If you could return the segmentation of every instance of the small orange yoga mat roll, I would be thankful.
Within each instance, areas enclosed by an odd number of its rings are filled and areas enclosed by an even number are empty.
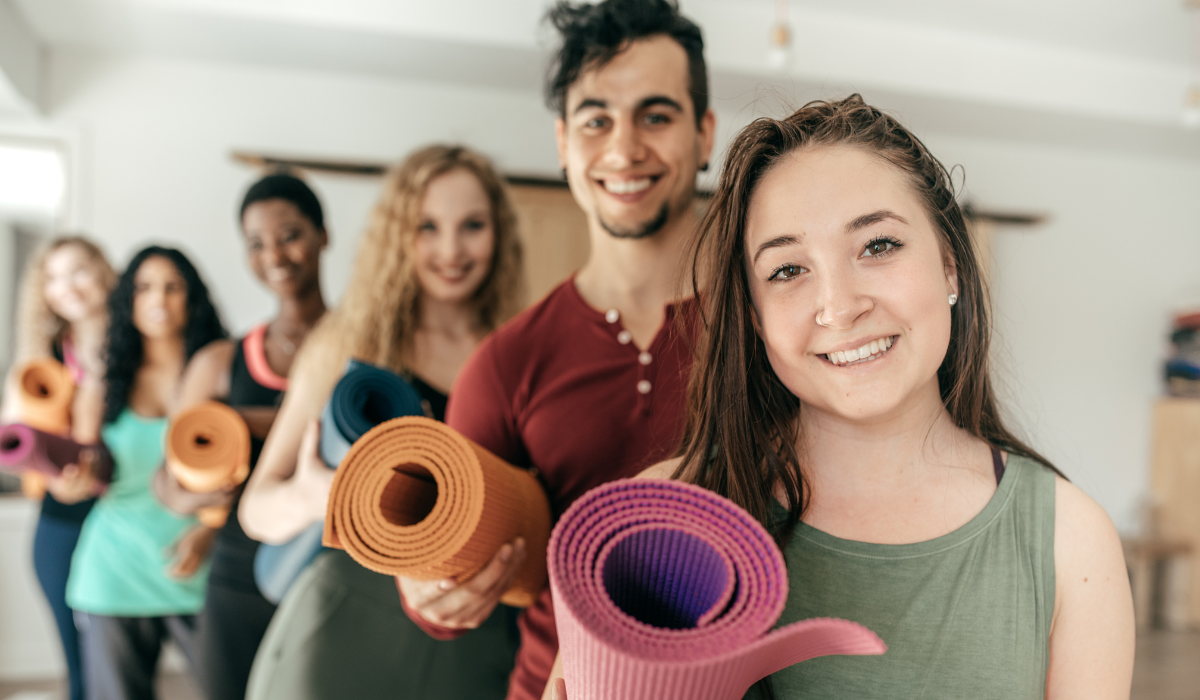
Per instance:
[[[211,493],[242,484],[249,474],[250,438],[248,427],[240,415],[230,407],[214,401],[209,401],[183,411],[172,420],[166,440],[166,464],[169,471],[184,488],[195,493]],[[210,527],[221,527],[228,516],[228,508],[222,506],[202,509],[196,513],[201,522]]]
[[[70,372],[63,364],[51,358],[42,358],[28,362],[18,369],[17,374],[20,422],[38,430],[63,436],[70,432],[71,405],[74,396],[75,384]]]
[[[513,585],[500,600],[507,604],[520,607],[531,605],[547,583],[546,550],[550,532],[550,506],[541,485],[529,471],[509,465],[444,424],[424,417],[401,417],[378,425],[355,442],[336,472],[328,503],[323,544],[346,550],[360,565],[379,573],[429,580],[450,577],[465,581],[485,566],[503,544],[521,536],[526,542],[525,562]]]

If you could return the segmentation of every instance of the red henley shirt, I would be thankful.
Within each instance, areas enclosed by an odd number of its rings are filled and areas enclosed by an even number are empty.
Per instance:
[[[511,464],[535,468],[550,498],[555,519],[585,491],[612,480],[633,476],[674,453],[682,433],[687,380],[691,362],[690,330],[682,332],[676,316],[692,321],[697,317],[694,298],[667,306],[664,325],[645,352],[633,345],[616,309],[604,312],[591,308],[577,291],[573,277],[490,335],[470,358],[457,379],[447,409],[446,423]],[[508,694],[508,700],[536,700],[541,697],[557,654],[558,642],[549,588],[518,618],[522,637]],[[430,635],[450,639],[465,632],[439,627],[410,612],[410,617]]]

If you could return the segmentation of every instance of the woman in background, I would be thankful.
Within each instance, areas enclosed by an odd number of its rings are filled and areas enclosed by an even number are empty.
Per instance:
[[[194,517],[181,517],[166,510],[151,494],[151,479],[163,461],[163,437],[186,363],[199,349],[226,335],[204,284],[189,260],[177,250],[150,246],[135,255],[110,296],[102,439],[115,459],[115,478],[86,519],[72,564],[66,600],[77,611],[82,633],[87,692],[89,700],[148,700],[155,697],[153,683],[163,640],[170,635],[192,661],[194,616],[202,606],[207,569],[202,565],[212,538],[210,529],[197,526]]]
[[[428,403],[431,416],[442,419],[447,396],[459,369],[481,339],[519,308],[522,268],[514,217],[500,178],[486,158],[459,146],[433,146],[415,152],[389,175],[368,231],[360,245],[355,270],[342,302],[318,324],[297,361],[282,408],[241,502],[240,517],[247,532],[265,542],[283,543],[324,517],[333,474],[318,455],[318,417],[350,357],[404,374]],[[253,700],[377,697],[454,699],[504,697],[517,643],[512,609],[502,608],[475,634],[448,643],[432,640],[404,615],[393,578],[368,571],[340,550],[322,553],[290,590],[275,617],[257,657],[247,693]]]
[[[14,369],[36,358],[52,357],[66,365],[76,384],[71,425],[73,440],[87,445],[98,440],[103,407],[103,350],[108,316],[107,299],[117,277],[102,251],[91,241],[81,236],[65,236],[52,239],[28,262],[19,295]],[[84,521],[94,502],[91,480],[83,477],[76,465],[69,465],[61,477],[47,480],[33,546],[34,566],[38,581],[53,611],[67,665],[70,700],[84,700],[84,690],[79,638],[72,611],[66,601],[66,589],[72,555]],[[4,388],[4,400],[0,423],[15,422],[18,402],[15,377],[10,373]]]
[[[274,174],[260,179],[247,190],[240,208],[240,220],[248,263],[257,278],[278,297],[279,311],[275,318],[250,330],[240,341],[218,340],[196,353],[186,368],[177,412],[208,400],[222,400],[237,410],[247,423],[252,437],[250,463],[252,471],[277,411],[297,349],[326,310],[320,286],[320,258],[328,243],[321,204],[307,184],[292,175]],[[197,665],[201,686],[209,700],[237,700],[243,697],[255,655],[276,607],[261,595],[254,580],[253,564],[259,543],[245,534],[236,515],[241,490],[208,498],[184,491],[165,469],[160,469],[156,483],[157,495],[171,510],[188,515],[205,506],[229,505],[233,514],[217,532],[204,607],[198,619]]]

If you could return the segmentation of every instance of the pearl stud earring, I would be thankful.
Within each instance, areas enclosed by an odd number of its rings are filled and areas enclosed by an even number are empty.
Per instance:
[[[958,295],[954,294],[950,294],[948,298],[949,303],[952,307],[953,306],[955,305],[958,299]]]

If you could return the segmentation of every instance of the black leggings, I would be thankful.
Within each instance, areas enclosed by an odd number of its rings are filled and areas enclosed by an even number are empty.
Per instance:
[[[82,523],[43,516],[38,519],[33,546],[33,562],[38,581],[51,607],[59,633],[67,666],[70,700],[83,700],[85,696],[81,657],[80,640],[73,614],[66,602],[66,590],[72,556],[82,528]]]
[[[248,680],[257,650],[277,607],[256,591],[250,592],[223,586],[210,580],[204,606],[198,621],[197,664],[199,681],[208,700],[243,700]]]

